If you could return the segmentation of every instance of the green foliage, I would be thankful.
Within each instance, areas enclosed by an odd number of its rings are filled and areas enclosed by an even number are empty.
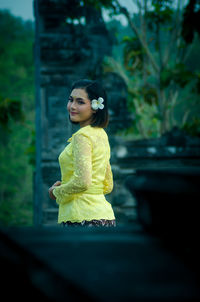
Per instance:
[[[34,67],[33,52],[34,34],[33,23],[29,21],[25,22],[20,18],[13,17],[7,10],[0,12],[0,172],[1,176],[0,197],[0,224],[5,225],[31,225],[33,213],[32,183],[33,167],[30,163],[32,161],[34,150],[30,148],[34,143],[32,135],[34,128]]]
[[[28,147],[25,151],[25,154],[28,155],[28,160],[29,164],[33,166],[34,168],[36,163],[35,161],[36,147],[35,135],[36,136],[35,130],[33,130],[31,134],[31,139],[30,143]]]
[[[164,69],[161,73],[161,86],[164,88],[169,86],[171,82],[173,82],[183,88],[190,82],[195,78],[195,74],[186,68],[186,65],[181,63],[177,63],[173,68],[169,69]]]
[[[185,13],[190,8],[195,16],[194,23],[190,18],[190,25],[187,13],[183,14],[182,3],[169,0],[152,0],[144,2],[137,1],[138,13],[132,14],[129,10],[118,7],[118,10],[128,19],[127,34],[124,27],[118,28],[118,41],[120,38],[123,48],[123,52],[120,47],[120,54],[122,52],[123,61],[116,55],[117,48],[113,54],[114,59],[107,59],[107,71],[118,72],[125,81],[128,88],[128,108],[135,115],[134,125],[135,133],[140,133],[141,137],[158,136],[171,129],[175,126],[180,127],[186,124],[188,120],[192,120],[199,110],[198,102],[200,91],[200,63],[199,56],[200,44],[198,36],[193,35],[191,46],[188,45],[188,40],[183,38],[180,34],[181,28],[188,25],[188,28],[192,27],[193,34],[198,31],[197,26],[197,16],[200,10],[200,4],[199,0],[191,0],[188,5],[184,8]],[[197,122],[194,122],[191,127],[198,127]],[[119,1],[112,1],[117,3],[120,6]],[[108,62],[110,62],[110,70],[108,67]],[[124,36],[120,37],[123,30]],[[116,60],[115,64],[112,62]]]
[[[149,87],[145,85],[146,86],[141,86],[140,92],[141,90],[141,95],[143,95],[145,103],[149,104],[150,105],[154,105],[154,104],[158,105],[158,97],[156,89],[152,87]]]
[[[134,73],[136,68],[140,70],[143,68],[143,58],[144,52],[139,41],[136,37],[126,36],[124,36],[122,40],[122,42],[124,45],[123,53],[124,63],[125,68],[129,71],[130,75]]]
[[[195,92],[200,95],[200,72],[197,72],[196,75],[197,80],[196,87],[196,91]]]
[[[149,10],[146,14],[147,22],[149,29],[151,29],[152,30],[160,24],[162,24],[163,25],[172,21],[172,19],[174,12],[171,6],[172,5],[172,1],[167,1],[153,0],[152,3],[152,10]]]
[[[3,99],[0,95],[0,124],[4,129],[8,129],[8,127],[10,119],[12,119],[16,121],[24,121],[25,117],[23,112],[22,111],[22,105],[20,100],[12,100],[8,98]]]
[[[32,223],[33,208],[32,195],[32,179],[33,170],[29,162],[29,157],[24,153],[26,147],[28,147],[30,139],[29,136],[29,129],[26,127],[22,127],[20,123],[16,123],[15,121],[10,121],[10,127],[13,131],[8,135],[6,144],[2,145],[2,137],[6,134],[1,132],[0,139],[1,137],[0,154],[0,170],[1,176],[0,199],[0,224],[5,226],[14,225],[16,226],[21,225],[31,225]]]
[[[182,129],[186,131],[186,132],[192,136],[196,136],[200,138],[200,118],[198,116],[194,116],[191,121],[186,122],[183,126]]]
[[[114,2],[116,1],[110,0],[99,0],[101,1],[93,0],[81,0],[80,2],[80,6],[90,6],[94,7],[99,10],[101,10],[102,7],[107,8],[111,8],[115,9],[115,7],[116,7]]]

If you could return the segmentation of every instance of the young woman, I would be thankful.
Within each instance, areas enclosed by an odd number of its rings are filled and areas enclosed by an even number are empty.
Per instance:
[[[110,162],[110,147],[108,137],[104,129],[108,124],[108,112],[106,92],[101,85],[97,81],[85,80],[79,80],[73,84],[67,105],[67,109],[69,113],[69,118],[72,123],[80,125],[80,129],[71,136],[67,141],[70,142],[60,155],[59,160],[61,171],[61,176],[62,180],[55,182],[53,186],[49,188],[49,194],[51,199],[55,199],[59,206],[58,222],[66,226],[116,226],[116,222],[114,213],[111,204],[106,200],[104,195],[110,193],[113,189],[113,177]]]

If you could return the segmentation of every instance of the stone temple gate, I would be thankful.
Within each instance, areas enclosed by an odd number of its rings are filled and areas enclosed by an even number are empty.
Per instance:
[[[112,38],[105,25],[100,12],[91,7],[85,7],[80,0],[34,0],[35,29],[35,46],[34,50],[35,60],[36,112],[36,166],[35,181],[34,214],[35,225],[56,223],[57,215],[57,205],[48,197],[48,189],[56,180],[60,179],[60,175],[58,163],[58,155],[65,146],[68,139],[78,128],[69,122],[66,106],[69,91],[72,83],[81,78],[97,79],[102,81],[108,93],[110,121],[108,128],[106,130],[110,139],[111,147],[113,142],[112,138],[118,129],[124,128],[129,122],[131,118],[127,111],[126,104],[127,91],[123,80],[117,75],[110,73],[103,75],[102,66],[105,55],[111,55],[112,49]],[[114,192],[108,196],[111,202]]]

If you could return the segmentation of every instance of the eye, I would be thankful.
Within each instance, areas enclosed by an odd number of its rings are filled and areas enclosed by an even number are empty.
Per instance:
[[[84,102],[82,101],[78,101],[79,104],[84,104]]]

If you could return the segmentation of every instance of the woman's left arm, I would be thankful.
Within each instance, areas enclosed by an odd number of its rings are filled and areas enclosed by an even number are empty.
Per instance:
[[[53,189],[53,194],[56,198],[60,200],[60,203],[62,203],[62,197],[64,197],[68,195],[78,193],[86,190],[90,187],[92,179],[92,144],[89,138],[83,134],[78,134],[73,137],[73,143],[72,148],[74,164],[74,172],[72,178],[65,184],[63,184]]]
[[[113,189],[114,184],[113,183],[113,174],[111,168],[110,162],[108,161],[106,169],[105,177],[103,183],[103,191],[104,195],[111,193]]]

